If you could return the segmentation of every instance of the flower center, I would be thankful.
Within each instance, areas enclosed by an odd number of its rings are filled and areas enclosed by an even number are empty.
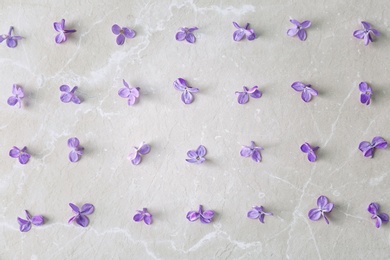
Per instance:
[[[120,33],[123,34],[124,32],[123,28],[122,30],[121,28]]]

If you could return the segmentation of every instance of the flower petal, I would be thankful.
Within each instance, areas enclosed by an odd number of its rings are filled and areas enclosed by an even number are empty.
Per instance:
[[[364,45],[367,46],[369,44],[370,40],[370,35],[369,34],[365,34],[363,40],[364,38]]]
[[[186,37],[186,33],[181,31],[177,32],[177,33],[175,37],[177,41],[183,41]]]
[[[63,25],[62,21],[60,22],[54,22],[53,26],[56,31],[59,32],[63,31],[64,27],[63,29]]]
[[[260,90],[256,89],[253,93],[250,93],[250,96],[253,98],[260,98],[262,96],[262,92]]]
[[[123,98],[128,98],[130,96],[130,92],[131,92],[129,88],[127,87],[123,88],[122,88],[118,91],[118,95]]]
[[[148,225],[151,225],[152,223],[152,215],[150,214],[145,214],[144,219],[144,223]]]
[[[119,25],[115,24],[112,26],[112,32],[116,35],[120,34],[121,28]]]
[[[206,148],[202,145],[201,145],[197,148],[196,153],[199,157],[201,157],[205,156],[207,152]]]
[[[383,137],[377,136],[373,138],[372,142],[372,146],[376,148],[383,149],[387,148],[388,143],[387,142]]]
[[[185,38],[186,38],[186,41],[190,43],[195,43],[196,39],[193,33],[188,33]]]
[[[301,23],[298,21],[294,19],[290,19],[290,22],[297,26],[301,26]]]
[[[359,39],[363,39],[365,35],[366,34],[364,30],[357,30],[355,31],[354,31],[353,35],[354,37]]]
[[[239,92],[238,101],[239,104],[246,104],[249,100],[249,95],[247,93],[243,92]]]
[[[302,22],[300,26],[302,27],[300,28],[309,28],[311,26],[311,22],[307,20],[306,20]]]
[[[193,95],[188,91],[184,91],[181,96],[181,100],[186,104],[191,104],[193,101]]]
[[[389,217],[388,214],[384,213],[380,213],[376,216],[382,220],[382,222],[384,222],[385,223],[389,221]]]
[[[362,21],[361,23],[363,26],[365,30],[369,30],[371,27],[371,26],[368,22]]]
[[[371,143],[367,141],[363,141],[359,144],[359,148],[358,146],[359,150],[361,150],[363,152],[370,148],[372,148]]]
[[[246,146],[242,146],[240,153],[241,156],[244,157],[248,157],[252,155],[253,151],[251,148],[251,147]]]
[[[378,213],[379,209],[379,204],[372,202],[374,203],[370,203],[367,210],[372,214],[376,215]]]
[[[376,227],[379,228],[380,228],[380,227],[382,223],[382,219],[378,217],[376,219]]]
[[[252,154],[252,159],[256,162],[261,162],[262,158],[260,151],[256,150],[254,150]]]
[[[208,211],[204,211],[201,215],[205,218],[207,219],[211,219],[213,218],[215,213],[214,212],[213,210],[206,210]]]
[[[256,37],[256,35],[253,29],[249,29],[251,30],[247,30],[245,31],[247,36],[247,39],[250,41],[254,40]]]
[[[89,223],[89,220],[87,216],[82,215],[78,215],[75,219],[76,219],[76,223],[81,226],[83,227],[87,227]]]
[[[138,98],[140,94],[139,93],[139,89],[137,88],[130,88],[130,95],[134,96],[134,97]]]
[[[19,228],[21,232],[28,232],[31,228],[31,222],[29,221],[24,220],[18,217],[17,219],[20,226],[20,228]]]
[[[264,214],[260,214],[259,220],[261,223],[265,223],[264,222],[265,215]]]
[[[61,93],[60,99],[62,102],[67,103],[71,101],[73,96],[73,94],[71,93],[63,93],[62,95]]]
[[[142,213],[138,213],[134,215],[133,218],[134,221],[138,222],[142,220],[143,220],[144,216],[144,214]]]
[[[195,158],[189,158],[191,159],[186,159],[187,162],[192,163],[198,163],[198,160]]]
[[[366,157],[371,157],[372,159],[374,151],[375,147],[374,149],[373,147],[368,149],[364,151],[363,150],[363,155]]]
[[[311,220],[316,221],[320,219],[322,215],[322,213],[320,209],[316,208],[312,209],[311,209],[308,214],[308,216]]]
[[[302,152],[307,153],[311,150],[312,150],[311,146],[309,145],[311,144],[305,143],[303,144],[302,144],[300,148]]]
[[[138,165],[141,161],[142,160],[141,156],[137,153],[135,158],[132,160],[131,161],[133,165]]]
[[[328,203],[328,198],[325,196],[320,196],[317,200],[317,206],[321,209],[327,205]]]
[[[323,212],[331,212],[334,206],[334,204],[333,203],[329,203],[327,204],[323,207],[321,208]]]
[[[20,163],[22,164],[26,164],[29,160],[30,156],[31,158],[30,154],[26,153],[21,153],[18,158]]]
[[[365,93],[367,91],[368,87],[367,83],[365,82],[361,82],[359,85],[359,89],[360,91]]]
[[[205,224],[209,224],[212,220],[213,219],[205,218],[202,216],[200,216],[200,219],[201,223]]]
[[[195,211],[191,211],[187,213],[186,217],[189,221],[193,222],[197,220],[198,218],[199,220],[200,215],[201,214]]]
[[[8,98],[7,102],[10,106],[14,106],[15,105],[19,102],[18,98],[17,98],[13,96],[12,96]]]
[[[80,104],[81,102],[80,98],[73,94],[71,100],[72,102],[76,104]]]
[[[125,36],[123,34],[119,34],[116,39],[116,43],[119,45],[123,45],[125,41]]]
[[[187,86],[187,91],[192,92],[190,93],[195,93],[199,92],[199,89],[198,88],[188,87]]]
[[[187,90],[186,89],[187,87],[186,80],[185,80],[182,78],[177,78],[179,79],[175,80],[173,84],[175,89],[181,91]]]
[[[316,154],[313,152],[309,152],[308,155],[308,160],[311,162],[315,162],[317,158]]]
[[[66,41],[67,40],[67,36],[63,33],[62,32],[58,34],[55,38],[56,43],[59,44]]]
[[[237,29],[241,29],[241,27],[235,22],[233,22],[233,24]]]
[[[11,157],[15,158],[19,157],[20,153],[20,149],[14,146],[10,151],[9,154]]]
[[[75,148],[79,146],[80,144],[79,139],[75,137],[71,138],[69,138],[67,142],[68,147],[73,148]]]
[[[17,40],[15,40],[12,36],[10,39],[9,37],[6,41],[7,46],[11,48],[15,48],[17,45]]]
[[[308,102],[310,101],[312,97],[310,92],[305,88],[302,93],[301,96],[301,97],[304,102]]]
[[[81,213],[80,211],[81,214],[89,215],[93,213],[94,211],[94,206],[92,204],[88,203],[87,203],[83,205],[81,209]]]
[[[43,225],[44,223],[44,217],[39,215],[37,216],[35,216],[31,218],[32,225],[33,224],[37,226]]]
[[[128,97],[128,105],[130,106],[134,105],[136,101],[136,97],[131,95]]]
[[[77,162],[79,160],[79,156],[77,152],[74,150],[73,150],[69,153],[68,157],[71,162]]]
[[[197,157],[197,153],[193,150],[189,150],[187,153],[187,156],[190,158],[196,158]]]
[[[360,98],[360,102],[363,104],[369,105],[370,101],[370,95],[365,94],[361,94]]]
[[[292,37],[296,35],[298,35],[296,34],[300,31],[299,30],[298,28],[291,28],[287,31],[287,35]]]
[[[298,32],[298,34],[297,34],[299,38],[301,41],[305,41],[307,37],[306,31],[304,29],[300,29]]]
[[[146,144],[142,144],[140,148],[138,149],[138,153],[142,155],[148,154],[149,153],[151,148],[150,145]]]
[[[374,35],[379,36],[380,36],[380,32],[373,28],[371,28],[371,31]]]
[[[69,205],[75,213],[80,213],[79,209],[75,204],[71,203],[69,203]]]
[[[133,30],[129,28],[125,27],[123,27],[123,33],[126,38],[134,38],[136,36],[136,32]]]
[[[293,89],[299,92],[303,91],[305,89],[306,85],[304,83],[300,82],[294,82],[291,86]]]
[[[239,29],[240,30],[236,30],[233,35],[234,42],[235,41],[239,41],[243,38],[245,34],[245,30]]]
[[[247,213],[247,217],[252,219],[256,219],[259,218],[260,214],[261,213],[256,210],[257,209],[252,209]]]

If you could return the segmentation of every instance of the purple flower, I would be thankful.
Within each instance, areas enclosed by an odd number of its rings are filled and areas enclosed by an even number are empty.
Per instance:
[[[80,104],[81,102],[80,98],[75,95],[74,92],[76,91],[77,87],[78,86],[73,87],[71,91],[70,88],[68,85],[63,85],[61,86],[60,87],[60,91],[63,92],[60,97],[60,100],[65,103],[69,103],[71,101],[76,104]]]
[[[354,31],[353,36],[359,39],[364,39],[364,45],[368,46],[369,42],[373,42],[372,35],[373,34],[377,36],[381,35],[380,34],[376,29],[370,27],[372,26],[367,22],[363,21],[361,22],[362,24],[364,29],[362,30],[358,30]]]
[[[204,162],[206,159],[203,157],[205,156],[207,152],[206,148],[202,145],[200,145],[197,149],[196,151],[192,150],[190,150],[187,152],[187,156],[191,159],[186,159],[187,162],[200,164]]]
[[[17,40],[20,40],[24,37],[18,36],[12,36],[13,27],[11,26],[9,30],[8,34],[6,34],[0,35],[0,43],[6,40],[6,43],[9,48],[15,48],[17,45]]]
[[[137,33],[133,30],[127,27],[122,27],[122,29],[119,25],[115,24],[112,27],[112,32],[116,35],[118,35],[116,39],[116,43],[119,45],[123,45],[125,41],[125,38],[134,38],[136,34]]]
[[[27,151],[27,147],[23,147],[23,149],[21,149],[17,148],[19,147],[13,146],[14,147],[10,150],[9,155],[14,158],[18,158],[18,159],[21,164],[26,164],[29,160],[31,156]]]
[[[199,89],[188,86],[187,85],[186,80],[185,80],[181,78],[176,79],[173,84],[175,89],[181,91],[182,91],[181,100],[186,104],[191,104],[193,101],[193,95],[190,93],[195,93],[199,91]]]
[[[364,104],[369,105],[371,100],[372,91],[371,86],[370,88],[366,82],[361,82],[359,85],[359,89],[361,92],[360,100],[362,104]]]
[[[211,222],[214,216],[214,211],[212,210],[203,211],[202,206],[203,205],[199,205],[199,210],[197,211],[189,211],[187,214],[186,218],[191,222],[193,222],[199,219],[200,217],[200,221],[205,224],[207,224]]]
[[[136,210],[137,214],[134,215],[133,220],[137,222],[144,220],[144,223],[148,225],[152,224],[152,214],[150,214],[147,210],[147,208],[143,208],[143,210]]]
[[[91,204],[87,203],[82,206],[81,211],[80,210],[77,206],[72,203],[69,203],[69,205],[76,214],[76,215],[72,217],[68,220],[68,224],[75,220],[77,224],[83,227],[87,227],[89,223],[89,220],[87,216],[85,215],[89,215],[93,213],[94,211],[94,206]]]
[[[311,22],[307,20],[306,20],[301,23],[298,21],[294,19],[290,19],[290,22],[295,25],[293,28],[291,28],[287,31],[287,35],[293,37],[297,35],[298,35],[298,37],[301,41],[305,41],[307,37],[306,30],[304,30],[308,28],[311,26]]]
[[[334,206],[334,204],[332,203],[328,203],[328,198],[325,196],[320,196],[317,200],[317,204],[318,208],[311,209],[308,214],[308,216],[312,221],[316,221],[318,220],[323,216],[327,224],[329,224],[329,221],[325,214],[326,213],[330,213],[332,210]]]
[[[145,155],[149,153],[151,148],[150,145],[146,144],[143,142],[142,142],[139,147],[140,148],[134,147],[133,146],[133,151],[128,155],[128,159],[131,160],[132,164],[134,165],[138,165],[141,161],[141,155]]]
[[[362,151],[364,156],[372,158],[374,153],[375,148],[382,149],[388,148],[387,147],[387,142],[383,137],[377,136],[373,138],[372,143],[368,142],[369,141],[364,141],[359,144],[359,150],[361,150]]]
[[[233,35],[233,36],[234,41],[240,41],[246,34],[247,39],[250,41],[254,40],[256,37],[256,35],[253,29],[249,29],[249,23],[246,24],[245,28],[241,27],[235,22],[233,22],[233,24],[238,30],[235,31]]]
[[[374,215],[372,215],[371,219],[376,219],[376,227],[379,228],[380,228],[381,224],[389,221],[389,217],[388,214],[384,213],[379,213],[379,204],[373,202],[369,204],[368,208],[368,212],[369,212]]]
[[[252,159],[256,162],[261,162],[262,158],[260,151],[265,149],[261,148],[263,147],[256,147],[254,142],[252,140],[250,146],[244,146],[243,144],[241,151],[240,150],[240,155],[244,157],[252,157]]]
[[[40,215],[35,216],[31,216],[27,210],[25,210],[26,218],[26,220],[19,217],[17,217],[17,220],[20,226],[20,231],[23,232],[27,232],[31,229],[31,225],[39,226],[44,224],[44,217]]]
[[[238,97],[238,103],[241,104],[246,104],[249,100],[249,96],[251,96],[253,98],[259,98],[263,95],[262,94],[260,90],[258,90],[258,86],[255,86],[250,89],[248,89],[245,85],[243,88],[244,91],[242,92],[236,91],[235,94],[239,94]]]
[[[56,43],[59,44],[66,41],[67,39],[67,35],[65,34],[77,32],[74,29],[70,30],[65,29],[65,20],[63,19],[59,22],[54,22],[54,29],[59,33],[55,38]]]
[[[302,144],[300,148],[302,152],[307,153],[308,153],[308,160],[311,162],[315,162],[317,158],[316,154],[314,153],[320,148],[317,146],[312,148],[310,144],[305,142],[306,143]]]
[[[9,97],[7,101],[7,103],[11,106],[15,106],[17,103],[19,108],[20,108],[22,103],[22,98],[24,97],[24,93],[22,88],[15,84],[13,84],[12,92],[13,96]]]
[[[70,152],[68,157],[71,162],[77,162],[80,158],[83,153],[84,149],[80,144],[78,138],[74,137],[75,138],[71,138],[67,140],[68,147],[72,148],[72,151]]]
[[[133,88],[129,87],[128,83],[123,79],[123,83],[125,87],[120,89],[118,92],[118,95],[123,98],[127,98],[128,100],[128,105],[131,106],[136,103],[136,102],[139,97],[139,88]]]
[[[196,39],[193,33],[196,29],[197,30],[199,29],[196,27],[189,28],[185,27],[181,27],[180,29],[179,27],[179,33],[178,31],[176,35],[176,39],[177,41],[181,41],[185,40],[190,43],[195,43]]]
[[[312,88],[310,84],[307,85],[301,82],[294,82],[291,86],[292,88],[298,92],[302,92],[301,97],[304,102],[309,102],[312,98],[312,96],[317,96],[318,94],[318,92],[314,89]]]
[[[263,206],[253,206],[253,208],[247,213],[247,217],[253,219],[260,219],[258,220],[262,223],[264,223],[264,218],[267,214],[272,216],[274,214],[270,212],[266,212],[263,210]]]

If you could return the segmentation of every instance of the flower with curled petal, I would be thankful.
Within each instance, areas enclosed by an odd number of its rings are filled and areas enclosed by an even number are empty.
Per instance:
[[[195,43],[196,39],[196,38],[193,33],[196,29],[197,30],[199,29],[196,27],[186,28],[188,27],[181,27],[177,33],[175,37],[177,41],[181,41],[185,40],[189,43]]]
[[[72,150],[69,154],[69,156],[68,157],[71,162],[77,162],[80,158],[83,153],[84,149],[81,145],[80,147],[80,143],[78,138],[74,137],[75,138],[70,138],[67,143],[69,148],[73,149]]]
[[[21,108],[22,100],[24,97],[24,93],[23,88],[15,84],[13,84],[12,92],[13,96],[10,96],[7,101],[7,103],[11,106],[15,106],[17,103],[18,105],[18,107]]]
[[[63,19],[59,22],[54,22],[54,29],[59,33],[55,38],[56,43],[59,44],[65,42],[67,39],[67,34],[73,33],[77,31],[73,29],[69,30],[65,29],[65,20]]]
[[[143,208],[143,210],[137,210],[136,213],[133,218],[134,221],[139,222],[143,220],[145,224],[149,225],[152,224],[152,214],[150,214],[147,210],[147,208]]]
[[[80,98],[74,93],[78,87],[76,86],[71,89],[70,88],[68,85],[62,85],[61,87],[60,85],[60,90],[62,93],[60,97],[60,100],[64,103],[68,103],[72,101],[72,102],[76,104],[80,104],[81,102]]]
[[[310,84],[307,84],[307,85],[301,82],[294,82],[291,86],[292,88],[298,92],[302,92],[301,97],[304,102],[309,102],[312,98],[312,96],[317,96],[318,94],[318,92],[313,88],[312,88]]]
[[[25,209],[26,219],[23,219],[19,217],[17,217],[17,222],[19,223],[21,232],[28,232],[31,228],[32,225],[39,226],[44,224],[44,217],[40,215],[35,216],[31,216],[29,212],[26,210]]]
[[[258,86],[255,86],[250,89],[249,89],[245,86],[243,86],[243,92],[236,91],[235,94],[238,94],[238,103],[241,104],[246,104],[249,100],[249,96],[251,96],[253,98],[259,98],[262,96],[262,92],[258,89]]]
[[[18,42],[17,41],[22,39],[24,37],[18,36],[12,36],[13,27],[11,26],[9,30],[8,34],[6,34],[0,35],[0,43],[6,40],[6,43],[9,48],[14,48],[16,47]]]
[[[131,161],[133,165],[137,165],[141,162],[142,158],[141,155],[145,155],[149,153],[151,148],[150,145],[146,144],[143,141],[138,148],[136,147],[132,147],[133,151],[128,155],[128,159]]]
[[[377,36],[381,35],[380,34],[376,29],[372,28],[370,24],[368,22],[362,21],[361,24],[363,25],[363,29],[354,31],[353,36],[356,38],[365,40],[364,41],[364,45],[366,46],[371,42],[373,42],[372,35],[373,34]]]
[[[361,93],[360,100],[362,104],[369,105],[371,100],[372,90],[372,88],[365,82],[361,82],[359,85],[359,89]]]
[[[118,35],[116,39],[116,43],[119,45],[123,45],[125,41],[125,38],[134,38],[136,34],[136,33],[134,30],[127,27],[122,27],[122,29],[119,25],[115,24],[112,27],[112,32],[116,35]]]
[[[318,146],[314,147],[313,147],[308,143],[304,142],[306,143],[302,144],[300,148],[302,152],[307,153],[308,155],[308,160],[311,162],[315,162],[317,158],[316,153],[315,153],[319,148]]]
[[[251,141],[251,145],[249,146],[244,146],[243,144],[241,151],[240,150],[240,155],[243,157],[250,157],[256,162],[261,162],[262,158],[261,153],[260,151],[265,149],[261,147],[257,147],[253,141]]]
[[[317,204],[318,208],[311,209],[308,214],[308,216],[312,221],[316,221],[320,219],[323,216],[327,224],[329,224],[329,221],[325,214],[326,213],[330,213],[332,210],[334,206],[334,204],[332,203],[328,203],[328,198],[325,196],[320,196],[317,200]]]
[[[92,204],[88,203],[84,204],[81,209],[81,212],[80,210],[75,204],[71,203],[69,203],[69,205],[76,214],[76,215],[72,217],[68,220],[68,224],[69,224],[75,220],[77,224],[83,227],[87,227],[89,223],[89,220],[87,216],[85,215],[89,215],[93,213],[94,211],[94,207]]]
[[[254,30],[249,28],[249,23],[247,23],[245,27],[243,27],[239,26],[236,22],[233,22],[234,28],[235,26],[238,30],[235,31],[233,35],[234,42],[235,41],[239,41],[244,38],[245,35],[249,41],[251,41],[255,39],[256,37]]]
[[[202,205],[199,205],[199,210],[197,211],[189,211],[186,216],[187,219],[191,222],[193,222],[199,219],[200,219],[201,223],[206,224],[210,223],[212,220],[215,214],[213,210],[211,210],[203,211]]]
[[[131,106],[135,104],[138,99],[140,94],[139,92],[140,88],[136,87],[138,88],[129,87],[128,83],[123,79],[123,83],[125,87],[120,89],[118,92],[118,95],[123,98],[127,98],[128,100],[128,105]]]
[[[376,219],[376,227],[379,229],[382,223],[386,223],[389,221],[389,217],[388,214],[384,213],[380,213],[379,210],[379,204],[374,202],[373,202],[371,203],[370,203],[367,210],[372,214],[371,220],[372,219]]]
[[[26,164],[29,160],[31,156],[27,151],[27,147],[26,146],[21,149],[15,146],[13,146],[13,147],[9,152],[10,157],[14,158],[18,158],[19,162],[22,164]]]
[[[297,35],[298,35],[298,37],[301,41],[305,41],[307,37],[307,34],[305,29],[309,28],[311,26],[311,22],[307,20],[306,20],[301,23],[298,21],[294,19],[290,19],[290,22],[295,25],[292,29],[291,27],[287,32],[287,35],[293,37]]]
[[[368,142],[369,141],[364,141],[359,144],[359,150],[362,151],[364,156],[372,158],[375,150],[376,148],[381,149],[386,149],[388,145],[387,141],[382,137],[378,136],[377,136],[373,138],[372,143]]]
[[[192,94],[192,93],[196,93],[200,91],[198,90],[200,89],[187,86],[187,81],[182,78],[178,78],[178,79],[174,81],[173,85],[175,89],[182,92],[181,99],[185,104],[190,104],[192,103],[194,98]]]
[[[200,145],[197,149],[196,151],[192,150],[190,150],[187,152],[187,156],[191,159],[186,159],[187,162],[199,164],[203,163],[206,159],[203,157],[205,156],[207,152],[206,148],[202,145]]]
[[[262,223],[264,223],[264,217],[267,215],[271,216],[274,214],[270,212],[265,212],[263,208],[263,206],[253,206],[253,208],[247,213],[247,217],[253,219],[260,219],[258,220]]]

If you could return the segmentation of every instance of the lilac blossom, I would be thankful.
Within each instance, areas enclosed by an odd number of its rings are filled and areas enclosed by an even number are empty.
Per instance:
[[[258,86],[255,86],[250,89],[248,89],[245,85],[243,88],[244,91],[242,92],[236,91],[235,94],[238,94],[238,103],[241,104],[246,104],[249,100],[249,96],[251,96],[253,98],[259,98],[262,96],[262,92],[258,89]]]
[[[145,224],[149,225],[152,224],[152,214],[150,214],[147,210],[147,208],[143,208],[143,210],[137,210],[136,213],[133,218],[134,221],[139,222],[143,220]]]
[[[13,146],[13,148],[9,151],[9,155],[13,158],[18,158],[19,162],[22,164],[26,164],[29,160],[31,156],[27,151],[27,147],[26,146],[21,149],[15,146]]]
[[[326,213],[330,213],[332,210],[334,206],[334,204],[332,203],[328,203],[328,198],[325,196],[320,196],[317,200],[317,204],[318,208],[311,209],[308,214],[308,216],[312,221],[316,221],[320,219],[323,216],[327,224],[329,224],[329,221],[325,214]]]
[[[127,98],[128,100],[128,105],[131,106],[135,104],[139,97],[139,89],[141,88],[135,88],[129,87],[128,83],[123,79],[123,83],[125,87],[120,89],[118,92],[118,95],[123,98]]]
[[[318,146],[314,147],[313,147],[308,143],[304,142],[306,143],[302,144],[300,148],[302,152],[307,153],[308,155],[308,160],[311,162],[315,162],[317,158],[316,153],[315,153],[319,148]]]
[[[146,144],[143,141],[138,148],[136,147],[131,148],[134,150],[128,155],[128,159],[131,160],[131,161],[133,165],[137,165],[141,162],[142,158],[141,155],[145,155],[149,153],[151,148],[150,145]]]
[[[371,42],[373,42],[372,35],[373,34],[377,36],[381,35],[380,34],[376,29],[372,28],[370,24],[368,22],[362,21],[361,24],[362,24],[364,29],[354,31],[353,36],[359,39],[363,39],[364,41],[364,45],[366,45],[366,46]]]
[[[368,213],[369,211],[372,215],[371,219],[376,219],[376,227],[379,229],[382,223],[386,223],[389,221],[389,217],[388,214],[384,213],[380,213],[379,210],[379,204],[373,202],[369,204],[368,209]]]
[[[240,41],[245,35],[250,42],[256,38],[256,35],[253,29],[249,29],[249,23],[246,24],[245,29],[244,27],[240,27],[236,22],[233,22],[233,24],[238,30],[235,31],[233,35],[234,42],[235,41]]]
[[[78,87],[76,86],[71,89],[70,88],[68,85],[64,85],[60,86],[60,91],[63,92],[60,97],[60,100],[65,103],[69,103],[71,101],[76,104],[80,104],[81,102],[80,98],[75,95],[74,93]]]
[[[212,210],[203,211],[202,205],[199,205],[199,210],[197,211],[189,211],[187,214],[186,218],[191,222],[193,222],[199,219],[200,219],[201,223],[206,224],[210,223],[212,220],[214,216],[214,211]]]
[[[23,88],[15,84],[13,84],[12,92],[13,96],[10,96],[7,101],[7,103],[11,106],[16,106],[14,105],[18,104],[19,109],[20,108],[22,103],[22,99],[24,98],[24,93]]]
[[[176,35],[176,39],[177,41],[181,41],[185,40],[190,43],[195,43],[196,39],[196,38],[193,33],[196,29],[197,30],[199,29],[196,27],[186,28],[188,27],[183,27],[179,28],[179,33],[178,31]]]
[[[79,139],[75,137],[73,138],[71,138],[67,140],[68,147],[72,149],[68,157],[71,162],[77,162],[80,158],[83,153],[84,149],[81,145],[80,147]]]
[[[290,19],[290,22],[295,25],[292,29],[291,27],[287,32],[287,35],[293,37],[297,35],[298,35],[298,37],[301,41],[305,41],[307,37],[307,34],[305,29],[309,28],[311,26],[311,22],[307,20],[306,20],[301,23],[298,21],[294,19]]]
[[[133,30],[127,27],[122,27],[122,29],[119,25],[115,24],[112,27],[112,32],[116,35],[118,35],[116,39],[116,43],[119,45],[123,45],[125,41],[125,38],[134,38],[136,34],[137,33]]]
[[[26,219],[23,219],[19,217],[17,217],[17,222],[19,223],[20,227],[21,228],[19,228],[21,232],[28,232],[31,228],[32,224],[36,226],[39,226],[44,224],[44,217],[40,215],[35,216],[31,216],[29,212],[26,210],[25,209]]]
[[[72,209],[75,214],[76,212],[76,215],[72,217],[68,220],[68,224],[69,224],[75,220],[77,224],[83,227],[87,227],[89,223],[89,220],[87,216],[85,215],[89,215],[93,213],[94,211],[94,206],[91,204],[87,203],[82,206],[81,211],[80,210],[75,204],[71,203],[69,203],[69,205]]]
[[[318,94],[318,92],[313,88],[312,88],[310,84],[307,85],[301,82],[294,82],[291,86],[292,88],[298,92],[302,92],[301,97],[304,102],[309,102],[312,98],[312,96],[317,96]]]
[[[6,40],[6,43],[9,48],[15,48],[17,45],[17,41],[22,39],[24,37],[18,36],[12,36],[13,27],[11,25],[8,34],[6,34],[0,35],[0,43]]]
[[[247,146],[243,145],[241,151],[240,150],[240,155],[244,157],[250,157],[256,162],[261,162],[262,158],[260,151],[263,150],[264,150],[264,148],[255,146],[255,144],[252,140],[250,146]]]
[[[175,80],[173,84],[175,89],[181,91],[182,91],[181,100],[186,104],[190,104],[192,103],[194,98],[193,97],[192,93],[195,93],[199,91],[199,89],[188,86],[187,85],[187,81],[182,78],[177,78],[179,79]]]
[[[251,219],[260,219],[258,220],[262,223],[264,223],[264,218],[267,214],[268,215],[272,216],[274,214],[270,212],[265,212],[263,208],[263,206],[253,206],[253,208],[247,213],[247,217]]]
[[[382,149],[388,148],[387,147],[387,142],[383,137],[377,136],[373,138],[372,143],[368,142],[369,141],[364,141],[359,144],[359,150],[362,151],[364,156],[372,158],[374,153],[375,148]]]
[[[59,44],[66,41],[67,39],[67,34],[76,32],[77,31],[73,29],[69,30],[65,29],[65,20],[63,19],[59,22],[54,22],[54,29],[59,33],[55,38],[56,43]]]
[[[361,93],[360,100],[362,104],[369,105],[371,100],[372,90],[372,88],[368,86],[369,85],[365,82],[361,82],[359,85],[359,89]]]
[[[187,156],[191,159],[186,159],[187,162],[199,164],[203,163],[206,159],[203,157],[205,156],[207,152],[206,148],[202,145],[201,145],[195,150],[197,151],[191,150],[190,149],[187,153]]]

